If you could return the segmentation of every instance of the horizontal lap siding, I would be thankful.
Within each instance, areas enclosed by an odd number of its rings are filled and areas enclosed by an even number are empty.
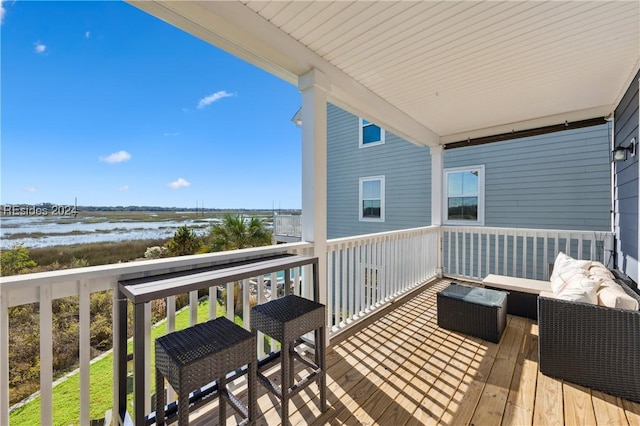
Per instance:
[[[610,211],[611,199],[609,149],[609,125],[597,126],[490,144],[449,150],[445,151],[445,168],[479,165],[485,165],[485,225],[493,227],[564,229],[610,231]]]
[[[634,157],[628,157],[627,161],[615,163],[615,180],[616,184],[615,197],[616,226],[615,230],[618,237],[618,267],[626,273],[637,282],[638,276],[638,154]],[[639,88],[638,84],[639,72],[634,78],[631,84],[614,113],[614,140],[615,146],[627,146],[634,137],[639,141]]]
[[[416,146],[398,137],[386,132],[386,144],[360,149],[358,137],[359,117],[332,105],[328,104],[327,163],[327,238],[334,238],[430,225],[431,221],[431,188],[431,158],[428,148]],[[359,222],[359,177],[385,175],[385,222]]]

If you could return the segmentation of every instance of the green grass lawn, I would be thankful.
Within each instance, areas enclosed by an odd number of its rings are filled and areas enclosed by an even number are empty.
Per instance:
[[[103,418],[106,411],[112,408],[113,386],[113,353],[90,366],[90,403],[91,409],[90,418],[95,419]],[[79,373],[53,388],[53,412],[54,424],[63,426],[79,424]],[[40,398],[38,397],[10,414],[10,424],[15,425],[31,425],[40,424]],[[189,308],[179,312],[176,316],[176,330],[185,329],[189,324]],[[208,299],[200,302],[198,306],[198,323],[206,321],[208,317],[208,309],[209,303]],[[166,321],[152,328],[151,337],[152,341],[156,338],[166,334]],[[151,350],[151,378],[152,394],[155,390],[155,362],[154,351]],[[216,302],[217,306],[216,311],[218,316],[225,316],[225,307]],[[127,395],[128,411],[132,414],[132,403],[133,395],[132,391]],[[128,352],[132,352],[133,343],[129,341]],[[241,325],[241,318],[236,315],[235,322]]]

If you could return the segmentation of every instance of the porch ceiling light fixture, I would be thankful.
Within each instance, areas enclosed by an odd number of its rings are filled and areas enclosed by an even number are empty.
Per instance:
[[[613,162],[625,161],[627,158],[627,152],[629,152],[633,158],[636,154],[636,139],[632,138],[628,146],[624,147],[621,146],[612,151]]]

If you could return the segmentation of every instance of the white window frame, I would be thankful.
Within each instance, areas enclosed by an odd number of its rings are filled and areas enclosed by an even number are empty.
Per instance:
[[[385,222],[385,175],[380,176],[363,177],[359,178],[359,202],[358,207],[359,217],[359,221],[366,222]],[[380,181],[380,186],[381,190],[380,197],[381,195],[380,212],[380,218],[363,217],[363,183],[369,181]]]
[[[364,119],[359,117],[359,149],[382,145],[385,144],[385,140],[386,138],[385,133],[385,129],[371,122],[364,124]],[[364,135],[363,128],[372,125],[379,127],[381,132],[380,135],[380,141],[372,142],[365,144],[363,139]]]
[[[449,168],[444,169],[443,174],[443,198],[442,202],[443,222],[446,225],[479,226],[484,226],[485,198],[485,165],[475,165],[473,166],[469,166]],[[450,173],[469,172],[473,171],[478,171],[478,219],[474,221],[472,220],[448,220],[448,176]]]

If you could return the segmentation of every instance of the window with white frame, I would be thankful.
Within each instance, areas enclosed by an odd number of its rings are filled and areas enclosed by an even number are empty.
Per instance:
[[[364,119],[360,118],[359,133],[359,147],[362,148],[380,145],[385,143],[385,130],[378,126]]]
[[[359,221],[372,221],[383,222],[385,219],[385,204],[384,200],[385,196],[385,176],[376,176],[374,177],[364,177],[359,179]]]
[[[484,165],[467,167],[451,168],[444,170],[444,215],[445,223],[449,224],[480,225],[484,225]]]

